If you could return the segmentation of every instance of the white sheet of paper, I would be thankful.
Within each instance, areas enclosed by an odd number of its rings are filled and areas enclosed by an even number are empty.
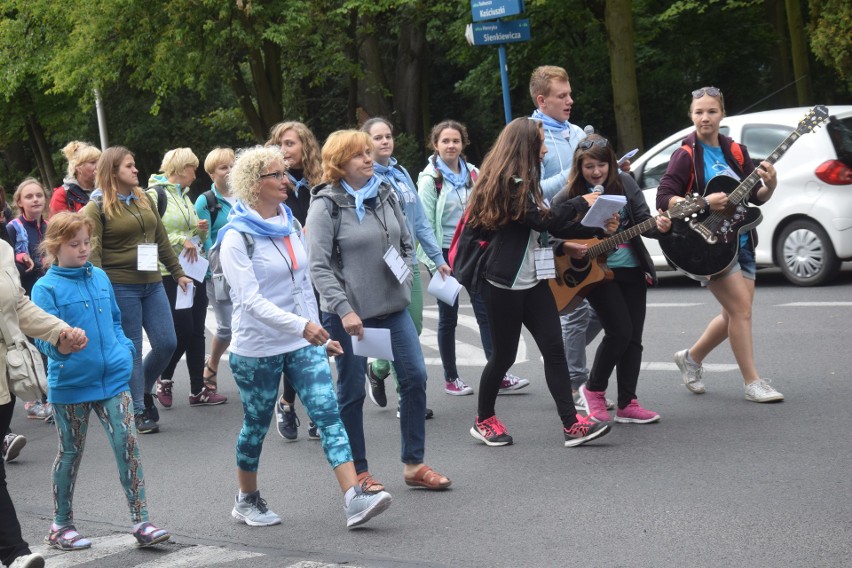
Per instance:
[[[184,271],[185,275],[199,282],[203,282],[206,275],[209,264],[208,260],[200,255],[198,255],[196,262],[191,262],[188,258],[184,249],[178,257],[180,264]]]
[[[451,306],[455,304],[462,287],[460,283],[452,276],[447,276],[445,281],[440,272],[436,272],[433,276],[427,287],[427,291],[441,301]]]
[[[621,195],[601,195],[595,202],[582,220],[580,224],[589,227],[605,228],[605,222],[626,205],[626,197]]]
[[[636,148],[626,153],[625,155],[618,159],[618,165],[621,166],[625,161],[630,159],[635,156],[638,152],[638,148]]]
[[[356,336],[352,338],[353,353],[358,356],[370,357],[392,361],[394,360],[391,344],[390,334],[390,330],[382,328],[363,328],[363,339],[359,340]]]
[[[175,309],[177,310],[190,308],[193,306],[194,292],[194,283],[191,282],[186,285],[186,292],[183,291],[180,286],[177,287],[176,296]]]

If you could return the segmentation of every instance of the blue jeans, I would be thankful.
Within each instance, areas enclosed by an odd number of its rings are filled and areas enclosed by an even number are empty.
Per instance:
[[[458,319],[459,304],[458,299],[452,307],[441,300],[437,302],[439,314],[437,336],[438,346],[446,381],[452,381],[459,377],[456,362],[456,330]],[[487,359],[491,359],[492,343],[488,322],[486,307],[481,294],[468,291],[479,328],[482,345]],[[443,249],[444,257],[448,264],[448,249]]]
[[[381,317],[362,320],[364,328],[382,328],[390,330],[392,348],[399,387],[401,450],[401,461],[406,464],[420,464],[424,461],[426,393],[427,372],[418,336],[412,320],[406,309]],[[357,474],[368,471],[363,423],[363,406],[366,395],[365,378],[367,359],[353,354],[351,337],[345,331],[340,317],[335,314],[323,313],[323,324],[333,340],[339,341],[345,354],[336,358],[338,376],[337,393],[341,418],[348,434]]]
[[[121,312],[123,333],[132,341],[136,351],[130,383],[130,388],[136,415],[144,411],[144,394],[150,392],[156,380],[163,372],[168,364],[177,345],[176,335],[168,300],[162,282],[150,284],[113,284],[117,303]],[[142,360],[142,334],[143,326],[151,346],[151,351]]]
[[[572,389],[576,391],[584,383],[588,380],[590,371],[587,366],[586,348],[602,330],[601,324],[594,310],[587,300],[583,300],[576,308],[569,313],[560,317],[564,347]]]

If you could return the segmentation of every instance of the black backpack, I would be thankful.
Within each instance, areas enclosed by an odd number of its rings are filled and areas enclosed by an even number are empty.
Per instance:
[[[167,209],[168,203],[168,197],[165,190],[165,186],[161,184],[157,184],[146,189],[154,189],[157,196],[157,211],[162,219]]]
[[[222,208],[217,199],[214,191],[211,189],[204,192],[202,195],[205,199],[207,204],[206,209],[208,210],[210,217],[210,228],[214,227],[219,212]]]

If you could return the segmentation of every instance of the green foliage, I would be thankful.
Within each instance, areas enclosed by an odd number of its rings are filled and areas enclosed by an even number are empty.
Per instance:
[[[808,26],[811,47],[817,58],[835,71],[843,79],[847,82],[848,89],[852,90],[852,4],[847,0],[810,0],[809,5],[810,11],[813,16]]]

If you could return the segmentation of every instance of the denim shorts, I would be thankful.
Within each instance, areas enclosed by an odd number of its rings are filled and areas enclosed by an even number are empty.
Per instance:
[[[751,280],[756,280],[756,266],[755,255],[750,242],[746,245],[741,247],[738,255],[738,259],[729,270],[718,278],[723,278],[741,271],[743,278]],[[706,286],[708,282],[701,282],[701,286]]]

